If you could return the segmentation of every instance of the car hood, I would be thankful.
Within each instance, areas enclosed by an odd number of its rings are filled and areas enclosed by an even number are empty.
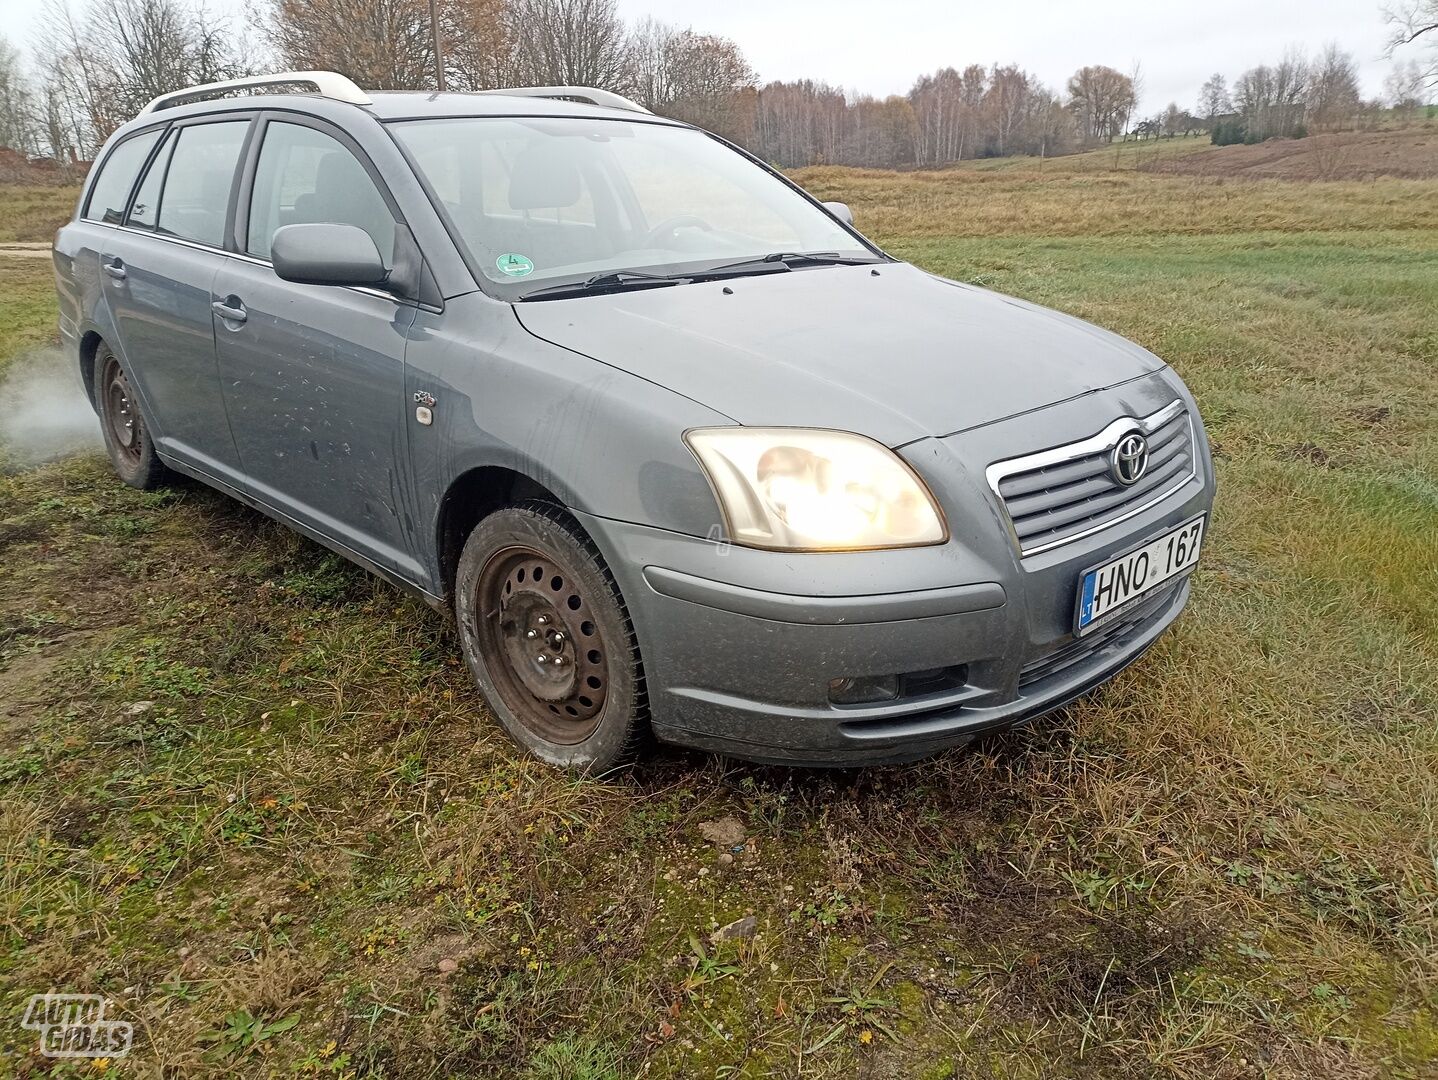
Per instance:
[[[946,435],[1106,388],[1160,369],[1163,362],[1136,344],[1080,320],[1003,295],[938,278],[905,263],[817,267],[767,275],[514,305],[521,324],[535,336],[676,391],[747,426],[809,426],[857,431],[894,447],[921,437]]]

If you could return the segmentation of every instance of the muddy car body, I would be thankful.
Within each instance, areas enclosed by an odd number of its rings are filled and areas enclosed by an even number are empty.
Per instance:
[[[1140,656],[1183,609],[1214,490],[1208,445],[1194,400],[1173,372],[1146,350],[1086,322],[939,277],[889,257],[855,231],[843,206],[820,203],[735,147],[595,90],[552,88],[485,94],[364,93],[336,75],[288,75],[316,92],[218,97],[197,92],[161,100],[111,138],[55,248],[64,340],[75,356],[122,478],[147,487],[172,468],[205,481],[456,614],[467,661],[495,715],[519,742],[553,763],[596,769],[624,759],[648,736],[765,761],[859,764],[914,758],[1032,718],[1089,691]]]

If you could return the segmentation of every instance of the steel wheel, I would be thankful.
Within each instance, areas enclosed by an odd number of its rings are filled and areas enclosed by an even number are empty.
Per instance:
[[[105,398],[105,416],[113,443],[119,453],[134,463],[139,463],[142,446],[142,431],[140,419],[133,403],[133,394],[127,376],[114,356],[110,355],[106,360],[102,377],[102,385]]]
[[[134,487],[147,490],[160,486],[168,479],[168,471],[156,453],[151,436],[143,417],[128,373],[108,346],[102,343],[96,352],[92,396],[99,414],[105,445],[115,471],[124,482]]]
[[[548,741],[564,744],[580,743],[594,733],[606,699],[608,683],[605,647],[580,585],[552,559],[538,551],[516,548],[496,553],[485,565],[478,583],[479,634],[481,647],[489,655],[504,658],[496,677],[501,694],[520,721]]]
[[[634,756],[648,733],[646,698],[637,642],[617,586],[587,536],[561,508],[545,503],[527,503],[495,511],[475,527],[460,558],[455,587],[455,612],[465,659],[493,713],[515,741],[550,763],[585,771],[603,770]]]

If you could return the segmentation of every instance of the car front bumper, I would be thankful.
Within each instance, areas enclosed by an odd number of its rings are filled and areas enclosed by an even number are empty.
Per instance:
[[[653,727],[659,739],[757,761],[840,766],[903,762],[962,744],[981,733],[1016,726],[1084,695],[1139,658],[1180,614],[1190,594],[1188,577],[1163,584],[1101,629],[1077,639],[1073,626],[1076,589],[1084,570],[1211,509],[1214,483],[1206,447],[1191,482],[1165,500],[1114,526],[1041,554],[1021,557],[996,498],[963,462],[994,458],[1006,437],[1001,430],[922,441],[903,450],[934,488],[955,533],[946,545],[881,552],[789,553],[758,551],[579,513],[623,592],[641,646]],[[894,700],[864,705],[831,704],[830,681],[837,678],[944,672]],[[1173,382],[1130,388],[1108,408],[1139,414],[1174,397]],[[1060,436],[1093,428],[1093,402],[1049,411],[1048,430]]]

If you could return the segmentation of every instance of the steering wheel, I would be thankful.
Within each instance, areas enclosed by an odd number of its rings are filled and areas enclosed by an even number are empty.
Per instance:
[[[645,247],[654,247],[659,246],[659,240],[676,232],[681,228],[697,228],[707,231],[712,231],[713,226],[705,220],[695,215],[677,215],[660,222],[647,233],[643,245]]]

